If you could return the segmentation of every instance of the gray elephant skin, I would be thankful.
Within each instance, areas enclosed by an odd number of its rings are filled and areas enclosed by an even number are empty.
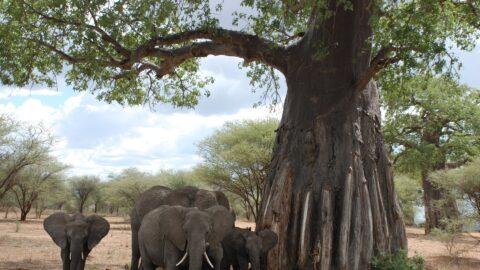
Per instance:
[[[43,223],[45,231],[49,234],[52,239],[61,249],[61,257],[63,265],[63,270],[84,270],[86,259],[92,249],[108,234],[110,227],[108,221],[101,217],[96,215],[91,215],[86,217],[81,214],[77,214],[69,215],[65,213],[57,212],[46,218]]]
[[[220,270],[223,253],[221,241],[234,227],[234,217],[228,209],[223,206],[217,205],[204,210],[200,210],[195,207],[171,206],[162,206],[148,213],[144,218],[140,227],[138,237],[143,269],[148,270],[153,270],[157,267],[161,267],[165,270],[173,270],[178,267],[182,268],[188,264],[188,270],[198,270],[202,269],[203,257],[209,260],[206,252],[207,248],[215,264],[214,269]]]
[[[138,270],[138,265],[140,256],[140,252],[138,244],[138,232],[143,218],[146,214],[160,206],[167,205],[178,205],[186,207],[196,207],[201,210],[203,210],[216,205],[221,205],[229,209],[230,209],[229,203],[227,197],[221,191],[209,191],[190,186],[176,189],[172,189],[162,186],[153,186],[153,187],[142,193],[132,209],[131,218],[131,230],[132,234],[131,241],[132,253],[131,266],[130,270]]]
[[[230,266],[232,266],[234,270],[249,270],[248,265],[250,261],[252,270],[260,270],[260,260],[265,257],[270,249],[272,249],[276,244],[278,240],[277,234],[269,229],[265,229],[258,232],[253,232],[248,229],[235,228],[223,239],[222,243],[224,254],[221,266],[221,270],[231,270]]]

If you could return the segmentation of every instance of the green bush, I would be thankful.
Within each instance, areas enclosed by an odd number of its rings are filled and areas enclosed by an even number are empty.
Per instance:
[[[377,256],[372,259],[372,270],[424,270],[424,260],[421,256],[415,255],[414,257],[410,258],[407,257],[407,251],[401,250],[394,254],[384,254]]]
[[[422,188],[419,179],[412,178],[406,175],[399,175],[395,177],[395,191],[397,195],[402,212],[404,216],[404,221],[406,225],[414,225],[414,221],[415,213],[419,211],[419,207],[422,203]]]

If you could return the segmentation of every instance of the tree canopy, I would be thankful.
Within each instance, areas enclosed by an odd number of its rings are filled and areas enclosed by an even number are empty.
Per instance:
[[[228,122],[220,129],[210,136],[203,140],[198,145],[198,150],[204,161],[196,168],[199,175],[201,175],[205,182],[213,186],[229,192],[239,197],[246,211],[251,214],[255,220],[257,220],[264,183],[267,177],[272,150],[274,142],[275,130],[278,126],[278,120],[273,118],[258,121],[248,120],[240,122]]]
[[[69,179],[69,184],[72,196],[76,203],[78,208],[77,208],[80,213],[83,213],[87,204],[88,200],[92,198],[95,192],[98,192],[100,181],[98,177],[89,175],[82,176],[74,176]]]
[[[50,132],[40,125],[36,126],[23,123],[8,115],[2,114],[0,117],[0,199],[13,187],[16,182],[16,178],[19,173],[30,166],[46,164],[52,159],[49,155],[52,150],[54,139]]]
[[[63,181],[61,172],[67,168],[67,167],[61,164],[54,157],[50,157],[40,164],[31,165],[20,171],[16,176],[15,183],[11,189],[11,191],[14,195],[18,207],[20,208],[21,214],[20,220],[25,221],[28,214],[34,204],[46,197],[50,196],[50,191],[57,189],[62,181]]]
[[[383,93],[383,100],[386,111],[384,130],[385,138],[393,158],[393,162],[398,170],[418,174],[422,170],[430,171],[446,167],[457,167],[480,153],[480,92],[465,85],[460,85],[453,80],[443,77],[437,78],[425,76],[418,76],[404,82],[403,91]]]
[[[267,92],[278,89],[277,77],[272,69],[286,70],[286,57],[292,48],[301,45],[306,33],[316,24],[318,28],[335,14],[332,5],[339,9],[352,10],[356,4],[347,0],[332,1],[322,0],[311,0],[301,1],[243,0],[234,10],[231,21],[223,20],[221,16],[230,15],[222,13],[222,5],[238,5],[230,3],[192,0],[145,0],[139,1],[75,0],[71,1],[41,0],[32,1],[22,0],[6,1],[0,1],[0,79],[3,84],[22,86],[33,84],[54,85],[58,74],[64,75],[67,82],[79,91],[91,91],[99,98],[109,102],[116,101],[122,104],[138,104],[162,102],[171,103],[177,106],[194,106],[201,95],[209,95],[204,87],[214,79],[199,72],[198,58],[210,55],[223,55],[241,57],[250,69],[248,73],[254,85],[264,86]],[[369,21],[372,35],[364,46],[373,48],[370,66],[363,74],[359,74],[356,82],[360,90],[382,69],[382,86],[393,90],[400,78],[420,72],[443,72],[455,66],[456,59],[450,49],[454,46],[464,49],[472,49],[478,36],[480,3],[476,0],[458,1],[442,1],[375,0],[354,8],[368,8],[373,18]],[[319,40],[311,57],[317,59],[323,59],[335,44],[324,44]]]

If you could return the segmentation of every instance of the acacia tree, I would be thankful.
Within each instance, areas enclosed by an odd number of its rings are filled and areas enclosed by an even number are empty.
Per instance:
[[[95,176],[75,176],[70,179],[70,186],[71,192],[77,204],[79,213],[83,213],[85,207],[88,199],[93,198],[94,193],[98,191],[99,185],[100,180]]]
[[[40,163],[46,159],[54,140],[52,136],[42,126],[32,126],[22,123],[7,115],[0,115],[0,199],[12,188],[15,183],[15,179],[18,173],[23,169],[34,164]]]
[[[156,184],[160,184],[157,178],[146,172],[142,172],[135,168],[128,168],[117,174],[109,175],[109,179],[105,187],[106,200],[110,206],[110,211],[111,213],[121,207],[126,208],[129,212],[140,195],[149,188]]]
[[[40,197],[52,189],[56,187],[61,173],[66,167],[60,164],[52,157],[40,164],[31,165],[22,170],[16,175],[15,183],[11,189],[11,191],[14,195],[17,205],[20,209],[21,214],[20,219],[21,221],[25,221],[28,213]]]
[[[179,106],[195,106],[204,86],[212,79],[199,74],[199,58],[211,55],[224,55],[242,58],[249,69],[252,82],[267,87],[265,96],[274,95],[278,78],[274,70],[283,73],[288,88],[281,122],[277,133],[270,173],[265,186],[258,227],[270,227],[279,234],[279,241],[268,257],[268,269],[365,269],[374,253],[390,252],[406,247],[405,230],[393,190],[393,184],[388,158],[383,148],[377,87],[372,79],[382,74],[382,87],[391,88],[398,77],[425,71],[440,72],[447,69],[448,44],[457,44],[462,49],[472,48],[478,22],[479,4],[478,0],[307,0],[303,1],[243,0],[240,7],[233,15],[233,27],[221,25],[215,14],[221,11],[221,6],[198,0],[89,1],[25,0],[1,1],[0,40],[0,78],[4,84],[24,85],[30,83],[55,84],[54,76],[67,66],[66,79],[77,90],[89,90],[103,100],[129,104],[164,102]]]
[[[197,173],[201,176],[206,183],[227,191],[238,196],[241,200],[246,212],[252,215],[255,221],[258,222],[258,215],[260,211],[260,204],[263,187],[267,177],[275,135],[274,131],[278,126],[278,119],[266,119],[259,121],[247,120],[240,122],[228,122],[220,129],[210,136],[198,143],[198,151],[205,161],[196,168]]]
[[[437,185],[448,191],[450,196],[456,199],[462,200],[466,202],[468,211],[467,216],[473,217],[475,220],[480,221],[480,157],[476,157],[473,161],[458,169],[438,171],[432,174],[432,182]]]
[[[465,85],[460,85],[451,79],[443,77],[439,78],[420,76],[405,81],[403,91],[395,93],[385,92],[383,96],[386,112],[386,117],[384,131],[393,159],[393,163],[399,171],[407,172],[420,175],[423,189],[423,201],[425,212],[425,233],[429,233],[434,228],[442,227],[441,219],[454,218],[458,216],[458,211],[455,201],[444,194],[442,187],[434,184],[430,181],[429,175],[432,171],[458,167],[468,161],[480,151],[480,95],[478,91]]]

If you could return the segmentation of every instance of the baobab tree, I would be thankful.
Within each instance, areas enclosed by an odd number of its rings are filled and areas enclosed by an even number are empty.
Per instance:
[[[78,91],[91,91],[101,100],[123,104],[170,103],[176,106],[194,106],[211,79],[199,73],[199,58],[220,55],[242,58],[250,70],[251,81],[266,87],[265,96],[275,95],[279,71],[286,78],[287,91],[282,118],[277,132],[270,172],[264,190],[258,228],[270,227],[279,234],[279,241],[268,257],[268,269],[366,269],[373,255],[407,248],[402,216],[395,198],[389,162],[383,147],[377,87],[373,79],[380,76],[383,88],[392,89],[398,78],[420,72],[441,72],[450,69],[448,44],[456,44],[463,49],[471,49],[478,24],[479,1],[475,0],[298,0],[244,0],[233,15],[232,25],[220,24],[217,16],[223,5],[199,0],[141,0],[109,1],[105,0],[41,1],[13,0],[2,2],[0,26],[0,78],[4,84],[24,85],[30,83],[55,84],[53,75],[65,71],[66,80]]]

